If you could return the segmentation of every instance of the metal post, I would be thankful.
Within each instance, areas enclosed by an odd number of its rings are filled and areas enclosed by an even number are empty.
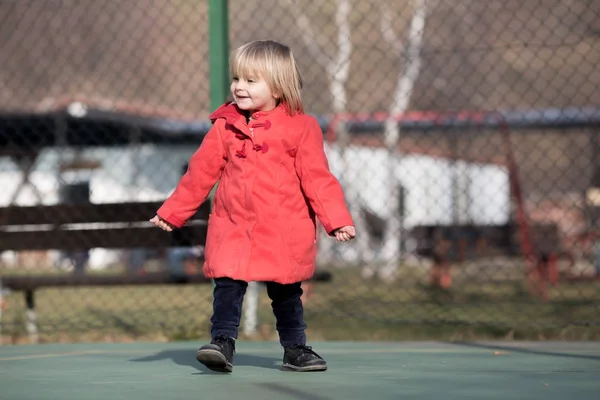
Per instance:
[[[1,277],[0,278],[0,345],[4,344],[3,343],[2,328],[2,323],[3,323],[2,319],[2,315],[5,304],[4,295],[4,289],[3,289]]]
[[[228,0],[208,0],[209,16],[209,67],[210,89],[210,105],[212,112],[225,102],[228,96],[230,83],[229,78],[229,30],[228,7]],[[214,290],[215,285],[213,280],[212,286]],[[214,192],[214,188],[211,194],[211,199]]]
[[[260,287],[258,282],[249,282],[248,285],[246,295],[244,301],[244,319],[243,330],[244,334],[248,337],[253,336],[257,332],[258,322],[258,309],[259,291]]]
[[[229,91],[229,70],[228,66],[229,50],[229,34],[228,11],[228,0],[209,0],[209,61],[210,83],[210,98],[211,110],[214,110],[226,101]]]
[[[31,343],[38,343],[38,332],[36,318],[34,292],[33,290],[26,290],[24,294],[27,308],[26,313],[26,326],[29,337]]]

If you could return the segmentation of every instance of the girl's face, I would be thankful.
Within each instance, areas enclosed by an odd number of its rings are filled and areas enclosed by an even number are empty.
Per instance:
[[[271,90],[266,82],[262,77],[252,76],[244,77],[238,76],[234,76],[230,88],[236,103],[240,109],[252,112],[259,111],[271,111],[277,107],[278,97]]]

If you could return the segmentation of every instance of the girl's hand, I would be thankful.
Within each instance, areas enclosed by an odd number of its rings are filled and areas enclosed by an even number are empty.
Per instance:
[[[340,228],[335,231],[335,235],[336,239],[340,242],[343,242],[351,240],[356,236],[356,231],[354,226],[345,226],[341,228]]]
[[[161,218],[157,215],[156,216],[149,220],[151,222],[158,227],[166,231],[170,232],[172,231],[174,227],[170,224]]]

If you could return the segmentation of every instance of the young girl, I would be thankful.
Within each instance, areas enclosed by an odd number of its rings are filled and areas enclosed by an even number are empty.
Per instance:
[[[295,371],[322,371],[327,369],[327,363],[306,344],[301,282],[311,278],[315,270],[316,244],[315,215],[330,235],[340,241],[348,241],[355,237],[356,232],[339,183],[330,171],[324,150],[322,132],[315,118],[304,114],[301,96],[301,77],[292,52],[287,46],[273,41],[254,41],[236,49],[230,60],[232,101],[225,103],[210,116],[212,127],[189,162],[189,167],[172,194],[159,209],[151,222],[168,231],[183,226],[205,200],[215,183],[219,181],[214,200],[213,211],[209,218],[203,270],[205,276],[214,279],[213,310],[211,333],[212,341],[198,350],[195,358],[212,370],[231,373],[233,356],[247,283],[251,281],[265,282],[276,320],[276,328],[284,350],[283,369]]]

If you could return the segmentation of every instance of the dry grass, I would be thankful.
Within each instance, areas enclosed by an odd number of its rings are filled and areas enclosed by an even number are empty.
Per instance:
[[[396,282],[387,284],[374,280],[363,280],[356,269],[335,270],[333,283],[315,283],[305,301],[305,313],[311,340],[391,340],[440,339],[447,340],[509,338],[522,339],[600,339],[600,285],[596,283],[562,284],[550,290],[550,299],[546,302],[535,300],[526,291],[517,271],[492,274],[493,282],[461,278],[460,270],[450,291],[432,290],[425,285],[425,270],[405,268]],[[36,308],[41,341],[56,342],[148,340],[156,341],[202,339],[208,338],[212,298],[210,285],[194,286],[161,286],[93,288],[47,289],[36,291]],[[5,341],[20,342],[26,340],[24,296],[14,293],[7,297],[7,307],[3,317]],[[262,326],[259,333],[249,339],[277,339],[267,291],[260,292],[259,322]]]

